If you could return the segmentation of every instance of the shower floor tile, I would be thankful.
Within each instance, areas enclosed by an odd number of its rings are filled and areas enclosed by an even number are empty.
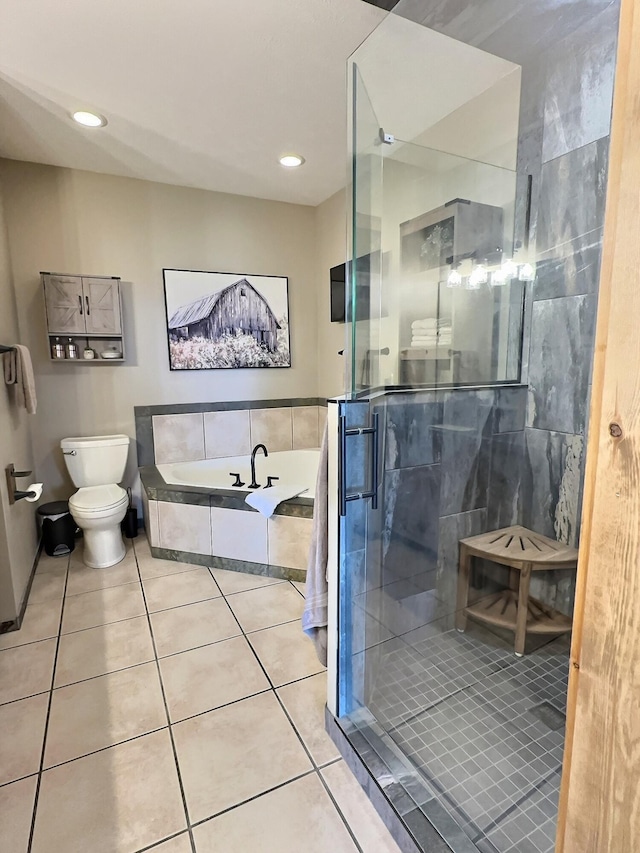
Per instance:
[[[307,849],[311,853],[401,853],[325,732],[326,674],[298,621],[304,598],[292,583],[152,559],[144,537],[128,543],[128,554],[118,569],[88,570],[77,559],[41,557],[39,594],[55,598],[29,606],[23,629],[0,643],[0,671],[6,688],[0,692],[0,717],[12,735],[2,755],[6,772],[0,782],[0,850],[15,853],[147,853],[203,853],[224,848],[226,853],[263,849],[266,827],[279,852]]]
[[[402,637],[383,644],[369,706],[376,719],[419,769],[441,802],[483,853],[553,853],[557,805],[564,740],[569,645],[566,636],[523,658],[514,658],[513,651],[496,638],[474,628],[469,633],[425,631],[423,637],[413,634],[410,646]]]

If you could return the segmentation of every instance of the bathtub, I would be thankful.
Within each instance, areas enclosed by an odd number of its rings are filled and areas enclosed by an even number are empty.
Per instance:
[[[165,482],[170,485],[183,486],[192,486],[214,490],[231,490],[235,493],[246,494],[251,493],[247,487],[251,481],[250,456],[226,457],[189,462],[157,464],[157,468]],[[255,457],[256,481],[263,486],[267,483],[267,476],[280,477],[276,485],[289,485],[303,488],[302,496],[313,499],[320,451],[316,449],[271,452],[266,459],[261,452]],[[231,472],[240,474],[244,487],[232,487],[234,477],[230,476]]]

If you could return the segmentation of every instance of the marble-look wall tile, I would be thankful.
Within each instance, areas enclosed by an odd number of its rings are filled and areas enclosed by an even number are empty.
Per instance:
[[[605,137],[544,164],[542,169],[537,231],[537,265],[533,296],[535,300],[597,292],[599,281],[601,246],[606,194],[609,140]]]
[[[524,385],[516,387],[499,387],[495,389],[495,398],[492,430],[494,434],[514,432],[523,430],[525,426],[527,399],[527,389]]]
[[[521,495],[523,507],[522,522],[526,527],[575,547],[578,541],[580,496],[582,484],[584,441],[583,436],[533,429],[526,429],[526,448]]]
[[[200,412],[191,414],[165,415],[158,415],[152,417],[156,464],[200,460],[205,458],[204,441],[203,416]]]
[[[391,469],[429,465],[439,461],[439,432],[432,428],[442,425],[442,398],[434,392],[429,400],[424,399],[425,395],[409,394],[394,395],[388,399],[386,410],[385,451],[385,467]]]
[[[539,429],[584,434],[594,341],[597,298],[594,294],[534,302],[533,306],[529,371],[529,396],[527,416],[527,426]]]
[[[248,410],[210,412],[204,413],[204,430],[206,459],[233,456],[242,456],[251,454],[250,415]]]
[[[159,501],[158,506],[159,528],[159,547],[174,550],[192,552],[197,554],[212,555],[211,540],[211,524],[209,507]]]
[[[386,472],[384,494],[384,528],[382,534],[382,553],[385,573],[388,581],[388,570],[393,571],[399,579],[408,578],[436,569],[438,548],[438,518],[440,514],[440,465],[413,467]]]
[[[487,508],[487,530],[494,530],[520,523],[522,512],[522,482],[525,448],[525,436],[524,431],[494,435],[491,441],[491,456]]]
[[[211,517],[212,553],[216,556],[256,563],[268,563],[267,530],[267,518],[257,512],[211,507]]]
[[[250,410],[251,442],[252,447],[259,443],[265,444],[268,450],[273,452],[291,450],[293,446],[293,434],[291,408],[272,408],[268,409]]]
[[[527,0],[434,0],[428,3],[424,0],[402,0],[395,13],[458,40],[521,65],[567,36],[610,4],[612,0],[536,0],[535,4]]]
[[[281,516],[274,516],[268,520],[268,560],[270,564],[282,566],[289,568],[307,569],[313,522],[309,519]]]
[[[544,120],[543,163],[609,135],[616,57],[619,10],[619,3],[613,2],[600,14],[592,18],[546,52],[547,72]]]
[[[442,430],[441,439],[441,472],[440,515],[448,515],[478,509],[487,506],[487,495],[490,459],[490,438],[485,438],[471,427],[457,427],[453,425],[445,425]]]
[[[293,424],[293,449],[300,449],[315,448],[319,447],[318,428],[318,407],[314,406],[308,407],[295,407],[291,409]]]
[[[459,553],[459,541],[464,538],[480,534],[489,529],[487,525],[487,509],[480,509],[474,511],[441,517],[439,521],[439,535],[436,584],[437,596],[444,606],[445,612],[455,613],[458,577]]]

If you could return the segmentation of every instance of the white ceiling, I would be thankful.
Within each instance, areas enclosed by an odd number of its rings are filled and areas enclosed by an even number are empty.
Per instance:
[[[135,177],[226,192],[315,205],[344,186],[346,170],[346,59],[386,14],[382,10],[357,0],[65,0],[0,0],[0,156]],[[69,120],[68,111],[84,107],[106,115],[110,124],[99,131],[80,128]],[[276,161],[286,151],[302,152],[307,161],[302,170],[285,171]]]
[[[382,10],[357,0],[160,0],[0,0],[0,156],[316,206],[345,185],[346,173],[346,59],[386,16]],[[508,73],[515,66],[460,44],[454,61],[445,61],[457,43],[410,22],[390,19],[385,23],[390,41],[370,44],[372,85],[381,89],[380,75],[389,79],[403,66],[401,99],[390,89],[394,125],[401,124],[401,115],[414,115],[409,139]],[[108,127],[99,130],[83,129],[69,119],[70,110],[89,108],[108,117]],[[290,150],[302,154],[308,162],[299,170],[284,170],[276,159]],[[417,68],[422,79],[434,82],[417,111],[412,88]]]

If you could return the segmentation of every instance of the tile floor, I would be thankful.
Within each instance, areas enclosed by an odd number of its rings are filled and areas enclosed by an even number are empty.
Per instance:
[[[452,630],[438,631],[435,625],[380,644],[375,659],[376,676],[368,705],[377,720],[426,778],[437,797],[482,853],[552,853],[554,846],[563,750],[569,656],[569,638],[561,637],[522,658],[515,658],[512,647],[472,622],[466,634]]]
[[[130,853],[151,850],[161,853],[286,853],[303,850],[307,853],[400,853],[397,847],[325,733],[323,719],[327,677],[299,626],[303,603],[302,585],[151,558],[146,539],[138,536],[120,565],[102,571],[85,568],[77,551],[68,559],[40,558],[22,630],[0,637],[0,849],[17,853]]]

